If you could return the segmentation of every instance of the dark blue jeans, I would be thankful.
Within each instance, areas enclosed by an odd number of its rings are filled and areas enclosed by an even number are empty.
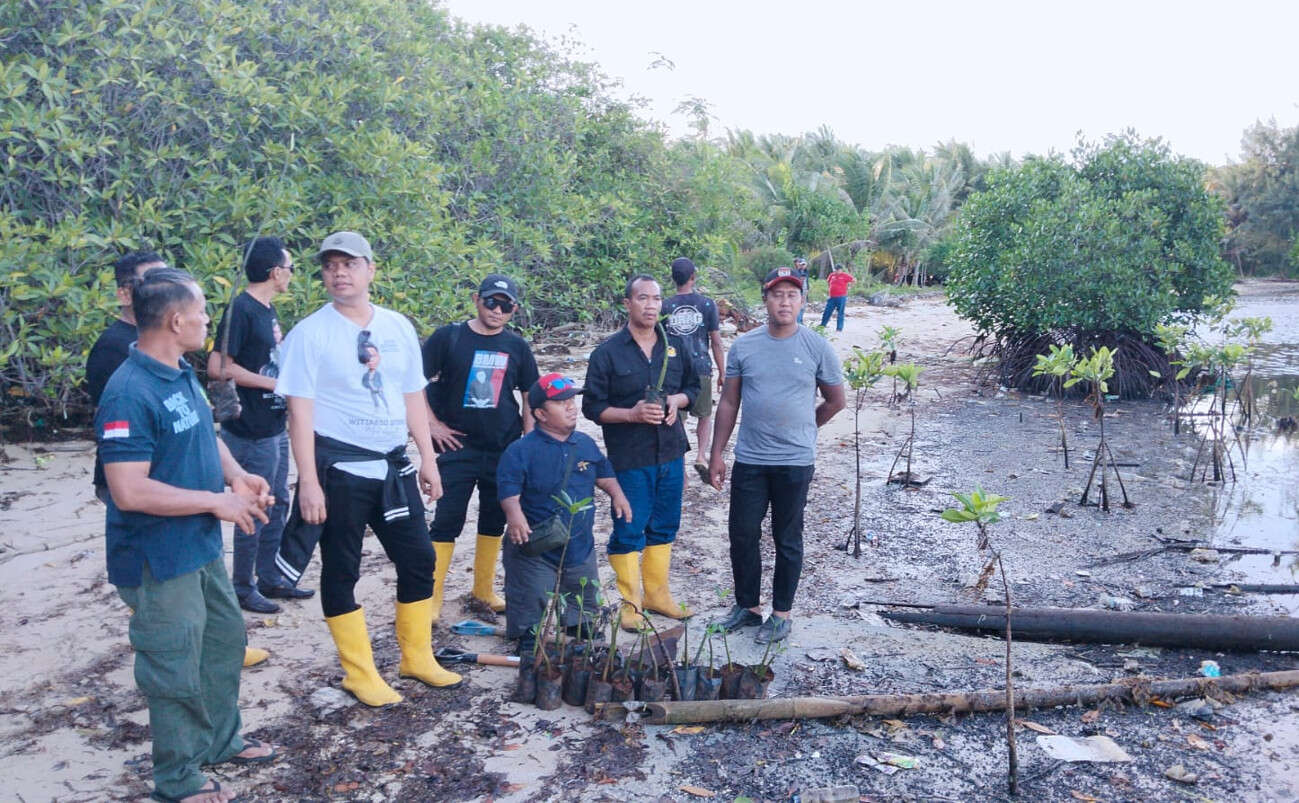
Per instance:
[[[261,439],[247,439],[223,430],[221,436],[236,462],[247,472],[265,478],[275,499],[275,505],[267,511],[270,520],[264,524],[257,522],[257,530],[252,536],[235,527],[232,582],[237,595],[242,598],[254,589],[254,567],[256,571],[257,584],[265,587],[288,582],[276,566],[275,557],[279,549],[290,501],[288,485],[289,455],[289,443],[287,432]]]
[[[844,326],[844,321],[846,305],[846,296],[840,296],[838,297],[830,297],[827,301],[823,313],[821,323],[822,327],[826,326],[832,313],[837,311],[836,331],[842,331]]]
[[[627,498],[632,511],[630,523],[618,518],[613,518],[613,528],[608,546],[608,554],[615,555],[642,551],[647,546],[673,543],[680,525],[683,484],[684,457],[666,463],[616,472],[618,482]]]
[[[760,605],[761,564],[760,543],[763,519],[770,507],[772,519],[771,530],[775,548],[775,566],[773,578],[773,611],[790,612],[800,578],[803,552],[802,536],[807,495],[814,470],[814,466],[759,465],[736,462],[731,473],[731,494],[729,520],[730,553],[737,604],[748,609]]]

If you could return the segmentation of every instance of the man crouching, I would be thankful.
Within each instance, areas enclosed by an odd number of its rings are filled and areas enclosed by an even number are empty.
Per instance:
[[[596,486],[610,496],[614,518],[630,521],[631,508],[614,475],[612,465],[590,436],[576,431],[578,408],[573,398],[583,391],[570,379],[555,372],[542,376],[528,391],[528,403],[536,425],[531,432],[508,446],[499,461],[497,474],[498,496],[507,519],[506,538],[502,559],[505,572],[506,638],[519,640],[519,655],[531,654],[535,645],[535,630],[546,608],[546,593],[556,591],[576,598],[566,606],[563,625],[576,628],[583,613],[596,611],[595,591],[599,584],[593,538],[594,505],[588,504],[571,517],[558,500],[564,492],[573,502],[592,498]],[[559,526],[550,526],[557,515]]]

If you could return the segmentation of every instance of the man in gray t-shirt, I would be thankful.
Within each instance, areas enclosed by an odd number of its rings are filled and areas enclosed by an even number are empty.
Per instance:
[[[735,463],[731,480],[729,535],[736,605],[720,623],[729,631],[761,623],[756,639],[760,643],[785,639],[790,633],[790,611],[801,573],[803,514],[814,466],[817,429],[845,406],[841,363],[827,341],[796,322],[806,297],[803,283],[792,269],[784,267],[769,272],[762,288],[769,324],[737,338],[728,355],[709,468],[710,483],[720,491],[727,472],[723,452],[741,410],[743,414],[735,447]],[[763,622],[760,601],[761,563],[759,548],[762,520],[770,506],[772,514],[772,536],[776,547],[772,616]],[[818,390],[824,401],[816,404]]]

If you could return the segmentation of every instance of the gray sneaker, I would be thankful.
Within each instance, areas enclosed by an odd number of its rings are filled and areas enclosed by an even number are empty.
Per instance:
[[[728,634],[742,628],[761,625],[763,621],[760,615],[738,605],[733,605],[727,616],[715,622],[723,627]]]
[[[755,641],[760,644],[765,644],[769,642],[778,642],[785,639],[790,635],[792,624],[790,618],[780,617],[772,615],[764,621],[755,636]]]

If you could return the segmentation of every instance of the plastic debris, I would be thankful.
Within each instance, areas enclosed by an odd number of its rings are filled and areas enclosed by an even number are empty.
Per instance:
[[[1210,660],[1201,661],[1199,672],[1202,676],[1213,678],[1221,677],[1221,670],[1216,661]]]
[[[1036,742],[1050,758],[1068,762],[1096,762],[1107,763],[1132,761],[1131,757],[1108,736],[1073,737],[1060,735],[1043,735],[1036,738]]]

